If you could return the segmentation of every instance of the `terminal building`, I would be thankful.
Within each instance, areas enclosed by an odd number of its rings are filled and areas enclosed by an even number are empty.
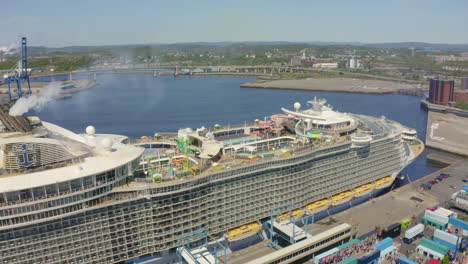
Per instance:
[[[354,239],[357,233],[357,229],[355,226],[347,224],[342,224],[328,230],[309,237],[296,243],[278,250],[272,253],[250,261],[248,264],[275,263],[292,263],[296,261],[305,261],[316,256],[324,256],[319,254],[321,254],[346,243]]]

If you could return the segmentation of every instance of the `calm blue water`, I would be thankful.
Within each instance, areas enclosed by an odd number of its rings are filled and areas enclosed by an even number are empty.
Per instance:
[[[161,76],[155,79],[149,74],[105,74],[97,76],[97,87],[76,94],[70,99],[51,102],[39,112],[31,112],[32,115],[39,115],[41,119],[64,127],[78,133],[83,133],[87,125],[95,125],[97,133],[110,133],[121,134],[136,138],[145,135],[151,136],[156,132],[176,132],[178,128],[185,127],[197,128],[203,126],[208,127],[218,123],[223,125],[240,124],[281,112],[280,107],[292,108],[293,102],[300,102],[304,107],[307,101],[315,96],[326,99],[337,111],[386,117],[416,129],[420,138],[425,138],[427,115],[420,107],[418,97],[394,94],[382,95],[285,90],[239,88],[240,84],[254,80],[254,77],[224,76],[180,76],[176,78],[172,76]],[[403,173],[409,173],[413,180],[431,172],[436,169],[426,164],[425,152]]]

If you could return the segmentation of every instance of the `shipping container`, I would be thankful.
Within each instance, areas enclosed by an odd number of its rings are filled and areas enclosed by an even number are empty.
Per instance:
[[[419,236],[423,234],[424,230],[424,226],[423,224],[419,224],[407,230],[403,239],[405,243],[411,243]]]
[[[444,215],[442,215],[433,211],[427,210],[426,209],[424,217],[425,216],[430,217],[430,218],[435,220],[444,224],[447,224],[448,222],[448,217]]]
[[[436,229],[434,233],[434,238],[438,238],[446,241],[450,243],[455,245],[457,243],[458,237],[457,235],[448,233],[444,231]]]
[[[455,230],[459,231],[458,232],[458,234],[462,234],[466,236],[468,236],[468,222],[465,221],[457,218],[451,217],[449,219],[449,223],[451,226],[455,226]]]
[[[444,246],[452,250],[457,250],[457,244],[453,244],[439,238],[433,237],[433,241],[439,243],[439,244]]]
[[[442,207],[438,207],[434,212],[447,217],[451,217],[452,216],[457,217],[457,214],[454,212],[450,210],[446,209]]]

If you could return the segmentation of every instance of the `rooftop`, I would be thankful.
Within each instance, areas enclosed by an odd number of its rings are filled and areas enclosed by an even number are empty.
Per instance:
[[[45,122],[41,122],[37,119],[32,131],[28,133],[21,133],[13,137],[0,133],[0,143],[3,147],[1,154],[5,157],[0,167],[0,193],[20,190],[58,183],[101,173],[123,165],[136,159],[143,153],[143,148],[123,144],[118,141],[123,138],[114,135],[94,134],[94,128],[92,133],[84,135],[79,135],[58,126]]]

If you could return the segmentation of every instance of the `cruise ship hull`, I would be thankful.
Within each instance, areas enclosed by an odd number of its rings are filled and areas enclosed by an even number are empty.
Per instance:
[[[105,144],[93,164],[100,169],[86,172],[92,159],[86,157],[82,167],[71,161],[69,167],[64,169],[67,173],[54,175],[61,180],[65,174],[70,181],[55,182],[13,190],[4,187],[2,206],[0,210],[0,263],[113,263],[154,259],[155,263],[173,260],[182,235],[202,230],[210,234],[222,234],[239,226],[268,219],[276,208],[279,216],[292,208],[286,210],[286,205],[293,205],[293,209],[303,208],[320,201],[335,201],[334,205],[318,209],[314,214],[316,221],[363,203],[388,189],[387,181],[368,195],[361,195],[340,201],[332,198],[344,193],[350,193],[357,187],[396,175],[415,158],[402,138],[397,125],[380,118],[369,121],[370,117],[359,125],[369,133],[354,138],[346,134],[338,135],[333,142],[324,140],[319,144],[309,144],[296,136],[279,136],[277,142],[284,148],[272,149],[268,138],[250,136],[248,141],[238,140],[230,144],[259,144],[244,148],[248,155],[231,155],[224,160],[220,159],[216,147],[221,141],[216,142],[212,135],[205,142],[209,147],[200,150],[197,155],[205,160],[196,166],[183,160],[168,169],[165,175],[151,179],[135,177],[133,173],[138,170],[143,150],[132,146]],[[220,243],[228,246],[230,251],[235,251],[266,239],[262,230],[229,242],[221,235]],[[94,132],[82,138],[55,127],[55,133],[81,141],[86,145],[94,136]],[[303,133],[302,137],[318,138],[326,135]],[[45,179],[59,170],[54,168],[43,173]],[[184,149],[185,140],[177,143],[178,149]],[[32,151],[31,145],[38,140],[33,139],[25,148]],[[25,185],[29,181],[18,181],[18,186]],[[11,146],[11,150],[19,151],[19,146]],[[265,152],[256,150],[257,146],[265,148]],[[177,167],[184,171],[180,175],[176,173]],[[311,119],[304,127],[314,125]],[[262,129],[271,123],[267,123],[255,129]],[[341,115],[346,121],[352,117]],[[11,156],[11,162],[16,161],[16,156]],[[56,142],[51,138],[44,143]],[[186,130],[187,134],[199,132]],[[10,144],[11,139],[5,139],[6,144]],[[111,161],[106,168],[101,165]],[[227,132],[223,137],[231,136]],[[255,150],[258,155],[251,155]]]
[[[334,205],[317,210],[312,212],[314,216],[314,221],[319,221],[326,218],[347,210],[352,207],[357,206],[366,202],[372,199],[389,191],[390,187],[388,186],[385,188],[381,188],[372,190],[363,194],[356,196],[351,199],[337,205]],[[238,239],[234,242],[228,243],[229,248],[233,251],[236,251],[241,249],[246,248],[260,242],[265,239],[259,231],[245,238]],[[302,221],[297,221],[297,226],[303,226],[304,222]]]

